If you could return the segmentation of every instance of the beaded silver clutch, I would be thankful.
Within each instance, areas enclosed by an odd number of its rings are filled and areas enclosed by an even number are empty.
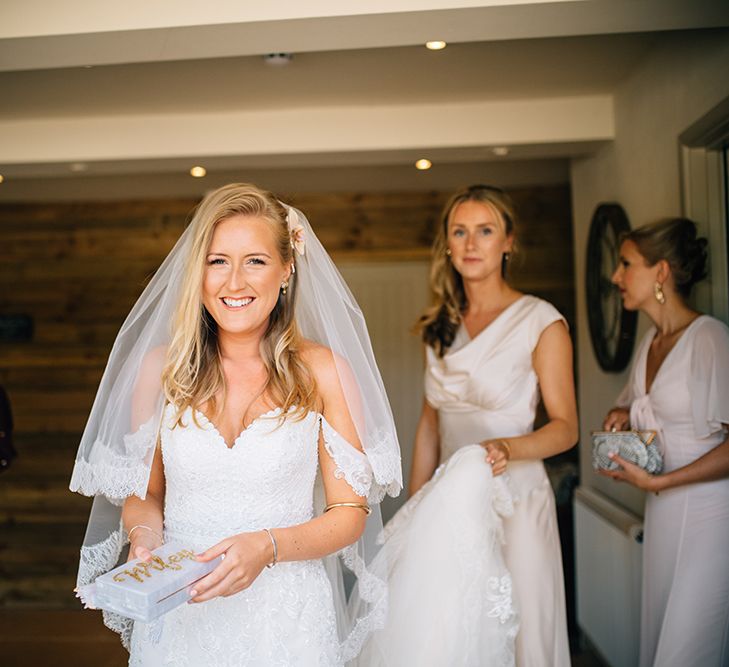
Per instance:
[[[663,458],[655,442],[656,432],[651,430],[638,431],[633,430],[629,431],[595,431],[591,433],[592,443],[592,461],[594,469],[615,470],[619,468],[618,464],[609,458],[609,454],[617,454],[622,458],[642,468],[652,474],[660,473],[663,467]]]

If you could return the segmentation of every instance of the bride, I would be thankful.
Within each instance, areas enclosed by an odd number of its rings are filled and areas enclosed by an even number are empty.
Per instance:
[[[383,624],[386,610],[386,584],[367,569],[373,552],[366,544],[378,531],[377,505],[385,493],[396,494],[401,486],[399,455],[392,419],[361,314],[337,272],[302,215],[253,185],[232,184],[212,192],[200,204],[191,223],[130,314],[117,339],[80,447],[70,488],[96,497],[82,555],[78,582],[83,585],[115,565],[126,538],[130,541],[129,558],[151,558],[150,552],[170,539],[186,544],[204,561],[225,557],[213,571],[194,585],[191,602],[146,625],[105,613],[105,623],[122,634],[132,665],[341,665],[356,657],[369,632]],[[353,617],[345,612],[341,573],[333,554],[338,553],[359,578],[360,609]]]
[[[564,319],[549,302],[513,290],[503,278],[515,243],[514,216],[509,198],[498,188],[478,185],[457,192],[446,205],[434,244],[430,283],[437,302],[419,320],[426,351],[425,400],[416,435],[408,501],[386,527],[383,537],[390,559],[379,558],[375,564],[390,583],[390,614],[385,628],[372,636],[360,661],[360,665],[487,666],[560,667],[570,663],[561,559],[554,497],[541,459],[569,449],[578,437],[573,381],[571,344]],[[540,391],[550,421],[534,432],[533,428]]]

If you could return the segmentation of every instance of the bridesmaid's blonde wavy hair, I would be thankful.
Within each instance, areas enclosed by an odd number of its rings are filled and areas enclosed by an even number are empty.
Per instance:
[[[448,245],[448,227],[451,215],[458,205],[467,201],[479,202],[491,208],[503,223],[507,235],[515,235],[515,217],[514,206],[509,196],[499,188],[486,185],[473,185],[457,191],[448,201],[444,207],[432,247],[432,259],[430,271],[430,286],[433,297],[433,301],[416,323],[415,328],[427,345],[431,346],[439,357],[443,356],[452,344],[462,319],[462,315],[468,305],[461,275],[456,270],[446,252]],[[505,257],[502,261],[502,275],[506,276],[507,262]],[[512,255],[516,248],[515,243]]]
[[[275,237],[280,258],[285,265],[295,262],[287,220],[287,211],[274,195],[251,184],[229,184],[209,193],[198,206],[191,222],[193,239],[181,287],[180,299],[173,320],[173,332],[162,377],[163,390],[167,401],[175,406],[177,424],[188,407],[199,409],[207,405],[214,414],[219,414],[225,399],[226,391],[218,344],[217,325],[203,304],[202,291],[206,258],[217,223],[236,215],[256,217],[266,221]],[[291,274],[287,294],[280,293],[260,345],[260,352],[267,371],[267,380],[261,392],[282,409],[282,415],[301,419],[309,410],[315,410],[317,401],[316,384],[310,369],[300,357],[301,336],[295,320],[295,306],[297,290],[296,275]],[[216,406],[216,397],[219,393],[224,399]]]

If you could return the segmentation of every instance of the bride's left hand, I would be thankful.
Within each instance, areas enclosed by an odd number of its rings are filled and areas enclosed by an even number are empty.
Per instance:
[[[265,566],[272,561],[272,544],[266,532],[242,533],[223,540],[195,557],[200,561],[207,562],[223,554],[223,560],[214,570],[194,584],[191,602],[203,602],[220,596],[225,597],[233,595],[249,587],[259,575]]]

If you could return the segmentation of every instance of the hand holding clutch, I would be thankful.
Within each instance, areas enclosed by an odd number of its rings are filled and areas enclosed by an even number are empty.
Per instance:
[[[619,464],[610,458],[610,454],[616,454],[625,460],[636,465],[651,474],[657,474],[661,472],[663,467],[663,458],[655,442],[656,431],[595,431],[591,433],[592,443],[592,461],[594,470],[615,470],[619,469]]]

